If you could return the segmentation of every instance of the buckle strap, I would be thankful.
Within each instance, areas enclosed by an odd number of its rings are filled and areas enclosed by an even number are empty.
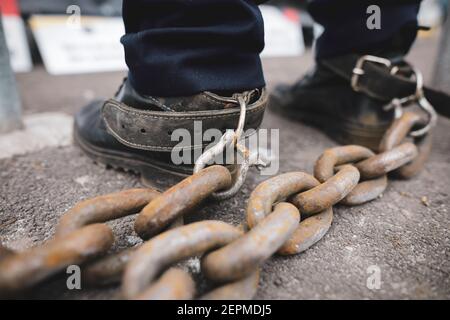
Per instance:
[[[197,136],[203,137],[203,133],[209,129],[219,129],[223,133],[226,129],[235,128],[239,121],[240,113],[240,108],[216,110],[181,112],[173,112],[155,111],[136,109],[122,103],[113,99],[105,101],[102,110],[103,116],[108,132],[124,145],[134,148],[144,150],[166,152],[170,152],[175,147],[180,147],[180,140],[172,141],[172,133],[178,129],[182,129],[185,134],[189,133],[191,140],[180,148],[186,150],[202,149],[214,141],[205,142],[201,139],[193,139]],[[268,97],[266,90],[262,90],[261,97],[255,102],[247,107],[245,130],[250,129],[258,129],[263,119],[264,112],[267,105]]]
[[[365,65],[365,63],[370,62],[378,64],[387,68],[391,68],[391,61],[387,59],[379,57],[369,55],[365,55],[358,59],[358,60],[353,70],[353,74],[351,80],[351,85],[354,91],[360,91],[359,82],[360,78],[366,74],[366,71],[363,69]]]
[[[409,96],[415,93],[416,89],[416,83],[412,80],[397,74],[391,74],[391,68],[392,64],[390,60],[378,57],[370,56],[361,56],[350,54],[321,61],[322,64],[340,76],[351,82],[355,91],[361,92],[375,99],[388,102],[396,98]]]
[[[339,76],[347,80],[355,91],[363,93],[375,99],[387,102],[411,96],[415,94],[417,88],[417,84],[415,80],[398,73],[398,67],[388,59],[372,56],[361,56],[354,54],[350,54],[319,61],[321,64]],[[439,113],[450,118],[450,96],[443,92],[425,87],[424,91],[427,98]]]

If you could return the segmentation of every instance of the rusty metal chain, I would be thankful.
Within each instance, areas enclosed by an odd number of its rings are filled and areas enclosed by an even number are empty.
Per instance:
[[[225,167],[216,165],[208,167],[193,175],[185,179],[162,194],[148,204],[140,213],[135,222],[135,230],[140,237],[144,239],[148,239],[157,234],[178,218],[193,210],[197,205],[217,191],[226,189],[230,187],[232,183],[232,179],[230,171]]]
[[[81,202],[63,216],[57,228],[55,237],[41,245],[19,253],[7,252],[0,261],[0,296],[13,296],[29,289],[46,279],[60,272],[71,265],[79,265],[104,254],[110,249],[114,242],[114,236],[110,227],[103,223],[99,223],[122,217],[129,214],[136,213],[144,206],[156,197],[159,193],[150,189],[133,189],[99,197]]]
[[[178,298],[187,299],[193,299],[195,291],[191,285],[192,281],[189,275],[185,273],[183,282],[174,281],[166,274],[173,271],[169,268],[157,281],[156,278],[159,273],[172,264],[190,257],[198,255],[215,248],[229,244],[238,239],[242,236],[242,230],[220,221],[202,221],[181,227],[162,233],[144,244],[134,253],[126,267],[123,277],[122,294],[126,299],[174,299]],[[256,281],[250,281],[246,278],[236,279],[237,283],[227,285],[237,287],[255,284]],[[226,291],[230,289],[219,288],[218,291]],[[256,287],[250,292],[254,294],[256,291]],[[219,295],[217,290],[213,295]],[[179,275],[184,271],[178,270]]]
[[[431,133],[419,137],[411,136],[411,132],[424,125],[421,116],[412,112],[406,112],[395,120],[380,143],[380,153],[376,154],[367,148],[354,145],[337,147],[326,150],[318,159],[314,168],[314,176],[301,172],[285,173],[271,178],[258,185],[249,197],[246,213],[246,223],[240,228],[218,221],[202,221],[183,226],[179,219],[191,212],[209,197],[231,188],[234,182],[228,168],[216,165],[204,168],[162,193],[149,189],[134,189],[99,197],[82,202],[66,213],[59,221],[54,238],[41,245],[21,253],[13,253],[0,246],[0,296],[14,295],[32,287],[72,264],[83,264],[83,278],[89,285],[100,285],[122,282],[122,297],[129,299],[192,299],[196,297],[195,284],[191,276],[173,265],[188,258],[201,255],[201,271],[210,280],[221,285],[199,299],[252,299],[258,288],[260,266],[274,254],[291,255],[303,252],[322,239],[330,228],[333,220],[333,206],[337,204],[350,205],[359,205],[378,198],[387,188],[387,175],[392,172],[402,178],[410,178],[421,170],[431,151]],[[105,222],[140,212],[133,225],[137,234],[146,241],[142,244],[108,256],[98,258],[110,249],[115,239],[112,232]]]

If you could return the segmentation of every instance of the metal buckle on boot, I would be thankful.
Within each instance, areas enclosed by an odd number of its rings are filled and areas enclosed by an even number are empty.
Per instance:
[[[391,61],[387,59],[375,56],[369,55],[365,55],[361,57],[360,57],[357,62],[353,70],[353,75],[351,79],[351,85],[354,91],[358,92],[362,90],[361,89],[359,85],[359,80],[361,76],[365,74],[365,72],[363,68],[366,63],[369,62],[385,66],[388,68],[392,67],[391,66]]]

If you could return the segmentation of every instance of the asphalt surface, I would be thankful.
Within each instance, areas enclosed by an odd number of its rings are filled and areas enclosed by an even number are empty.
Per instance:
[[[306,252],[292,257],[272,257],[262,268],[258,299],[450,299],[450,120],[440,119],[434,138],[434,149],[424,171],[410,181],[392,181],[381,199],[356,207],[336,206],[333,226],[322,240]],[[98,166],[86,157],[74,145],[56,148],[49,148],[30,154],[0,160],[0,241],[12,250],[23,250],[52,237],[58,218],[79,201],[95,196],[142,185],[138,176]],[[58,110],[72,115],[86,102],[92,98],[112,95],[124,74],[117,73],[60,77],[49,77],[42,68],[30,74],[19,75],[18,79],[26,114]],[[269,112],[264,121],[264,127],[281,128],[280,173],[292,171],[312,172],[313,163],[323,150],[336,144],[316,129],[291,120],[282,118]],[[239,196],[222,203],[209,203],[187,218],[187,222],[207,219],[217,219],[237,224],[243,220],[247,198],[254,187],[265,178],[253,171]],[[99,290],[84,288],[80,291],[67,291],[64,276],[53,279],[36,289],[29,297],[45,299],[101,299],[119,297],[116,286]],[[264,60],[269,89],[279,82],[293,82],[311,65],[311,54],[300,58]],[[432,80],[436,43],[433,39],[426,38],[420,40],[411,54],[411,60],[422,69],[428,82]],[[140,240],[133,231],[133,216],[112,223],[116,237],[114,251],[137,244]],[[379,289],[368,289],[367,282],[374,267],[380,271],[381,283]],[[198,273],[196,259],[184,266]]]

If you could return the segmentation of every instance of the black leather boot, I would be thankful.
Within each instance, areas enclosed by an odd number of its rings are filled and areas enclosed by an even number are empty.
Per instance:
[[[270,102],[271,110],[286,116],[315,126],[326,133],[333,139],[342,144],[357,144],[376,149],[382,136],[392,121],[394,116],[393,111],[386,111],[382,109],[387,103],[376,100],[361,93],[353,91],[348,82],[338,76],[319,63],[314,70],[292,86],[286,85],[279,85],[271,95]]]
[[[369,147],[376,150],[382,136],[394,118],[394,111],[384,109],[395,98],[403,98],[415,93],[414,79],[410,78],[413,73],[411,68],[403,59],[409,49],[412,42],[410,34],[417,31],[406,28],[382,45],[383,49],[373,52],[371,56],[365,56],[361,54],[350,54],[325,60],[317,61],[315,68],[295,84],[278,86],[271,95],[270,104],[271,110],[315,126],[327,133],[330,137],[342,144],[357,144]],[[406,89],[404,82],[410,81],[410,87]]]
[[[142,174],[151,180],[156,168],[158,173],[169,173],[181,176],[191,174],[193,169],[193,163],[177,165],[173,163],[171,155],[172,149],[180,142],[171,140],[172,133],[177,129],[186,129],[193,137],[196,126],[193,121],[200,121],[203,133],[206,129],[217,128],[223,132],[227,129],[236,129],[240,112],[239,106],[235,95],[227,97],[208,92],[204,92],[191,97],[159,98],[141,95],[134,90],[129,81],[125,80],[114,99],[106,101],[96,101],[83,108],[75,117],[74,132],[74,140],[87,155],[99,163]],[[245,93],[247,100],[247,119],[245,129],[257,129],[262,121],[268,98],[265,89],[255,89]],[[211,142],[203,142],[199,145],[190,145],[187,149],[192,150],[205,147]]]

